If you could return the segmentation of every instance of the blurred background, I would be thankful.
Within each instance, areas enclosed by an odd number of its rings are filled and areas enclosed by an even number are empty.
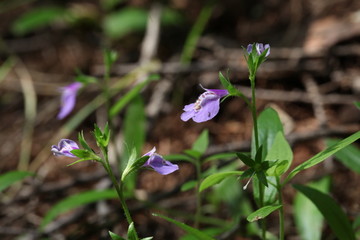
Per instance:
[[[202,90],[199,84],[206,88],[222,88],[218,79],[218,72],[228,73],[230,79],[245,95],[250,96],[248,74],[242,48],[253,42],[270,43],[271,53],[268,59],[261,67],[257,76],[257,90],[259,112],[267,107],[272,107],[278,111],[294,153],[294,166],[306,160],[326,147],[328,138],[344,138],[360,129],[360,112],[353,103],[360,100],[360,2],[355,0],[255,0],[251,1],[219,0],[200,1],[180,0],[157,1],[137,0],[101,0],[97,1],[77,0],[2,0],[0,7],[0,174],[15,170],[35,172],[37,178],[30,178],[0,195],[0,239],[108,239],[107,229],[125,235],[127,228],[117,200],[109,200],[84,206],[60,216],[40,235],[35,231],[48,210],[62,199],[85,190],[109,188],[102,166],[92,162],[86,162],[66,167],[73,160],[65,158],[56,158],[50,154],[50,147],[62,138],[77,139],[77,132],[83,130],[86,138],[95,149],[91,134],[95,122],[103,127],[106,120],[105,108],[92,102],[102,91],[94,85],[89,85],[78,94],[76,106],[72,114],[63,120],[56,119],[60,106],[60,88],[72,83],[80,73],[102,79],[104,75],[103,49],[113,49],[119,55],[112,68],[110,78],[112,83],[124,81],[124,87],[112,98],[113,104],[141,80],[141,76],[128,74],[140,69],[145,75],[158,74],[160,79],[147,85],[136,99],[112,119],[119,151],[125,152],[123,143],[132,139],[140,139],[139,153],[145,153],[156,145],[158,154],[165,155],[179,153],[190,148],[201,132],[208,128],[210,142],[206,155],[228,151],[249,151],[252,125],[251,114],[242,100],[233,98],[222,103],[220,113],[212,120],[201,124],[180,121],[183,105],[194,102]],[[162,176],[150,171],[141,171],[136,179],[133,195],[129,196],[129,204],[142,236],[152,236],[156,239],[181,239],[185,234],[175,226],[151,216],[152,212],[161,211],[175,218],[190,222],[195,206],[193,189],[181,192],[181,186],[194,178],[194,168],[190,163],[179,162],[180,170],[172,175]],[[306,183],[330,176],[328,190],[354,220],[360,213],[359,165],[347,164],[333,157],[319,166],[308,170],[293,180],[298,183]],[[240,198],[251,207],[256,207],[241,190],[224,189],[225,193],[216,197],[214,192],[209,192],[204,203],[211,203],[208,214],[225,220],[220,225],[228,222],[235,218],[244,223],[221,239],[256,239],[245,226],[244,216],[232,216],[231,206],[239,204]],[[290,187],[285,189],[287,239],[300,239],[291,213],[296,192]],[[322,230],[324,239],[334,239],[325,226]],[[277,219],[274,215],[275,223],[269,225],[274,234],[277,230]],[[229,163],[220,161],[211,164],[220,165]],[[143,133],[131,132],[139,128]],[[211,166],[204,164],[204,170]]]

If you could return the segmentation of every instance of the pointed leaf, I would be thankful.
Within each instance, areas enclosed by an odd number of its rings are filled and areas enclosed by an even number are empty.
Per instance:
[[[29,176],[35,176],[35,174],[30,172],[22,171],[11,171],[4,174],[0,175],[0,192],[1,192],[5,189],[10,186],[14,183],[23,179]]]
[[[321,240],[321,234],[323,226],[323,216],[312,202],[302,194],[298,192],[295,197],[294,204],[294,213],[295,223],[302,240]],[[311,183],[308,185],[324,193],[328,193],[329,188],[330,184],[330,178],[326,177],[319,181]]]
[[[251,222],[259,220],[264,218],[274,211],[280,208],[282,206],[280,205],[275,205],[273,206],[266,206],[261,208],[250,214],[247,218],[248,221]]]
[[[359,131],[333,145],[322,151],[303,163],[299,165],[293,170],[290,173],[287,178],[285,182],[287,182],[300,172],[313,166],[320,163],[329,157],[345,147],[354,142],[360,138],[360,131]]]
[[[335,200],[328,195],[321,192],[315,189],[301,185],[294,184],[293,187],[299,191],[303,194],[314,203],[319,210],[320,211],[338,239],[343,240],[355,240],[355,235],[351,225],[347,217],[343,211],[335,201]]]
[[[267,171],[273,175],[279,176],[282,175],[289,168],[292,162],[293,158],[293,154],[291,148],[286,139],[283,133],[284,132],[279,131],[276,135],[273,143],[265,159],[270,161],[279,160],[277,164],[276,164],[270,169]],[[281,166],[278,165],[281,164]]]
[[[261,163],[263,159],[262,158],[262,145],[260,145],[260,146],[257,150],[255,156],[255,163]]]
[[[208,147],[209,143],[209,136],[208,131],[206,128],[200,135],[195,142],[194,142],[192,146],[192,150],[194,150],[198,152],[202,155],[204,154]]]
[[[261,183],[267,187],[268,187],[268,184],[266,176],[264,172],[260,171],[261,172],[256,172],[256,175],[258,179]]]
[[[356,172],[360,174],[360,159],[359,161],[360,153],[360,149],[353,145],[349,145],[341,150],[334,154],[337,160],[338,160],[346,166],[351,170]],[[327,146],[329,147],[339,142],[340,140],[331,139],[327,139],[326,142]]]
[[[180,222],[165,216],[158,214],[153,214],[153,215],[164,219],[176,225],[183,230],[197,238],[199,240],[215,240],[215,239],[202,232],[199,230],[189,226],[184,223]]]
[[[255,161],[253,160],[248,156],[247,155],[240,152],[236,153],[236,154],[242,162],[246,165],[250,167],[254,167],[255,163]]]
[[[230,176],[236,175],[240,175],[244,172],[242,171],[229,171],[225,172],[222,172],[213,174],[207,177],[201,182],[199,190],[200,192],[220,182],[226,178]]]
[[[108,231],[109,234],[112,240],[127,240],[114,233],[110,231]]]

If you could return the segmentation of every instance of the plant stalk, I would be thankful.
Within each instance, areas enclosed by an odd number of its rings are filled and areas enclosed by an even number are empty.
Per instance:
[[[284,240],[284,210],[283,206],[282,191],[282,185],[281,185],[279,177],[276,177],[277,186],[278,196],[278,201],[281,206],[279,210],[279,238],[280,240]]]
[[[195,220],[194,227],[197,228],[199,227],[199,224],[201,216],[201,207],[202,203],[201,194],[199,190],[200,186],[201,176],[201,166],[200,159],[197,159],[195,166],[196,168],[197,181],[196,190],[196,207]]]
[[[122,206],[126,218],[129,225],[134,222],[133,221],[128,208],[125,200],[123,194],[123,182],[119,183],[114,175],[108,160],[107,150],[106,149],[102,149],[103,154],[105,158],[105,162],[104,160],[102,163],[110,178],[115,188]],[[137,240],[139,239],[137,232],[134,225],[134,231],[136,239]]]
[[[255,152],[258,151],[259,147],[258,124],[257,122],[256,101],[255,78],[255,74],[250,74],[249,77],[251,85],[252,96],[251,99],[251,109],[253,121],[254,128],[255,148]],[[262,208],[264,205],[264,187],[260,181],[258,183],[259,199],[259,208]],[[262,239],[266,240],[266,220],[262,218],[261,223],[262,235]]]

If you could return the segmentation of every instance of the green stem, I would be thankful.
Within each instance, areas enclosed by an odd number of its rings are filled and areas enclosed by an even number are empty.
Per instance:
[[[108,160],[107,150],[106,149],[102,149],[103,154],[105,158],[105,162],[104,160],[102,163],[110,178],[115,188],[122,206],[126,218],[129,225],[134,222],[133,221],[126,203],[125,199],[123,195],[123,184],[118,182],[114,175]],[[137,240],[139,239],[137,232],[134,225],[134,231],[136,239]]]
[[[281,206],[279,210],[279,238],[280,240],[284,240],[284,210],[283,206],[282,191],[282,185],[281,185],[279,177],[276,177],[277,187],[278,195],[278,199],[279,203]]]
[[[254,74],[250,74],[249,79],[250,79],[252,95],[251,102],[251,109],[253,121],[254,128],[255,148],[255,152],[258,151],[259,147],[258,125],[257,121],[256,102],[255,79],[255,75]],[[262,183],[258,181],[259,201],[259,208],[262,208],[264,205],[264,187]],[[262,218],[261,222],[262,234],[262,239],[266,240],[266,220]]]
[[[201,194],[199,190],[200,186],[201,178],[201,168],[200,159],[197,159],[195,166],[196,168],[197,181],[196,192],[196,207],[195,220],[194,227],[197,228],[199,227],[199,223],[201,218],[201,207],[202,203]]]
[[[259,146],[258,128],[257,120],[256,105],[256,100],[255,83],[255,77],[254,75],[250,75],[249,77],[251,85],[252,96],[251,105],[252,116],[254,125],[254,131],[255,143],[256,151],[258,150]]]

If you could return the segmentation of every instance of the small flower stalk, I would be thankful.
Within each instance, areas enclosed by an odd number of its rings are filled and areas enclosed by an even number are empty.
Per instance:
[[[208,89],[202,88],[206,91],[200,95],[196,102],[185,106],[183,110],[185,111],[181,116],[181,120],[186,121],[190,119],[198,123],[204,122],[209,120],[213,118],[218,114],[220,107],[220,99],[228,95],[229,94],[228,90],[218,89]]]

